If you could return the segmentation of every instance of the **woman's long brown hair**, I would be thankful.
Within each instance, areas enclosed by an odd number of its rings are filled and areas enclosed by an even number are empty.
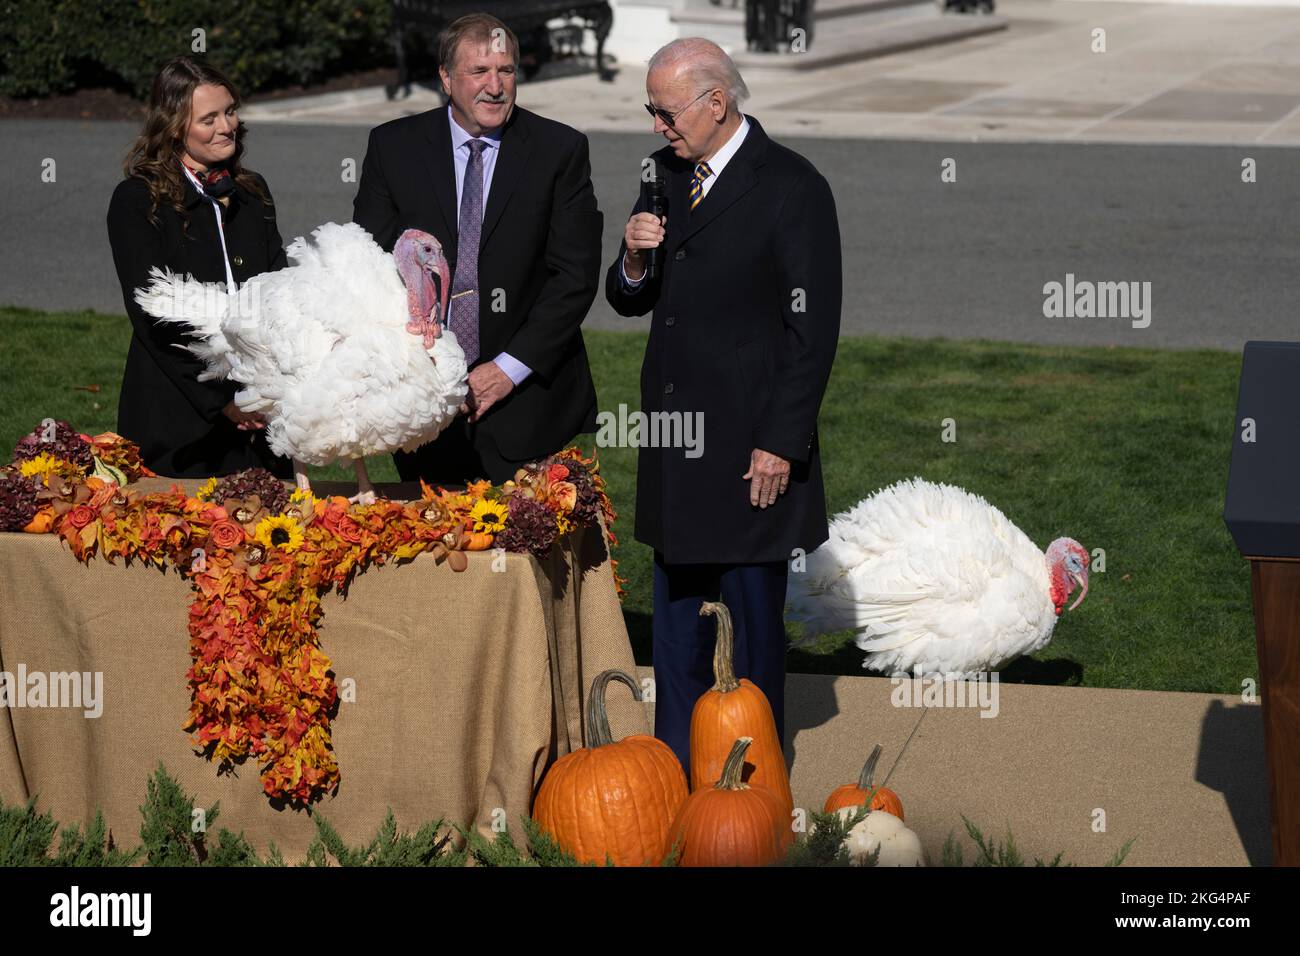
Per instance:
[[[202,58],[183,55],[166,62],[153,79],[149,107],[143,128],[130,150],[124,163],[125,176],[145,179],[151,194],[149,218],[156,225],[158,208],[165,200],[180,216],[183,226],[187,226],[184,177],[180,168],[191,112],[193,93],[197,86],[207,84],[222,86],[229,92],[237,110],[241,101],[239,94],[222,72]],[[236,184],[260,198],[263,203],[270,205],[270,201],[251,171],[240,165],[248,131],[241,120],[237,127],[234,153],[225,165]]]

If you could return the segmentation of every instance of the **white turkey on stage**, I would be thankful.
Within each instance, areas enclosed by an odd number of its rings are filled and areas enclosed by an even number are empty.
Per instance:
[[[1083,600],[1088,590],[1089,553],[1072,538],[1057,538],[1043,553],[1025,534],[983,498],[948,484],[934,484],[918,478],[894,483],[831,519],[828,540],[806,557],[806,571],[792,570],[787,581],[788,618],[805,624],[805,642],[826,631],[859,629],[858,646],[868,652],[863,666],[895,676],[942,675],[974,679],[978,673],[998,670],[1020,656],[1038,651],[1050,641],[1057,618],[1076,586],[1083,587],[1071,610]]]
[[[231,379],[242,386],[233,399],[241,410],[264,415],[268,445],[276,453],[293,459],[298,487],[308,487],[304,464],[327,465],[339,457],[353,460],[360,490],[353,500],[374,501],[373,488],[365,472],[364,456],[401,449],[411,451],[436,437],[458,415],[467,395],[467,364],[453,333],[442,326],[449,306],[450,272],[438,241],[426,233],[407,229],[387,255],[360,225],[329,222],[313,230],[314,245],[300,236],[285,249],[293,266],[252,277],[232,297],[221,284],[206,284],[154,268],[149,288],[136,290],[135,300],[156,319],[181,325],[198,339],[189,349],[206,363],[201,379]]]

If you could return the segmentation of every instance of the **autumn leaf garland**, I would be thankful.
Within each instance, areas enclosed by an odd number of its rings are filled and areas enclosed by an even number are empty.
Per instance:
[[[100,557],[175,567],[190,580],[194,594],[189,611],[191,707],[183,727],[199,751],[225,771],[251,756],[259,760],[265,795],[301,807],[336,789],[341,778],[330,739],[330,720],[339,694],[320,644],[321,594],[344,589],[356,571],[429,553],[459,572],[469,564],[464,552],[492,547],[544,557],[554,542],[574,529],[604,523],[610,546],[618,544],[610,529],[616,517],[595,463],[573,447],[522,470],[500,487],[481,480],[460,493],[422,485],[422,499],[408,504],[381,499],[370,505],[352,505],[344,498],[317,499],[305,490],[292,492],[265,470],[253,469],[207,483],[192,497],[178,487],[143,496],[120,485],[148,475],[136,446],[110,433],[92,438],[48,421],[20,442],[10,465],[0,470],[0,529],[57,534],[81,562]],[[613,561],[620,598],[624,592]]]

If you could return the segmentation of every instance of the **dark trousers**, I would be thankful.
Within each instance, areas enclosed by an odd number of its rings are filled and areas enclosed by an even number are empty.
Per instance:
[[[778,734],[784,745],[784,696],[786,645],[784,611],[788,566],[786,561],[745,565],[665,564],[661,552],[654,552],[653,662],[655,674],[655,736],[669,745],[690,777],[690,720],[695,703],[714,683],[712,662],[716,642],[717,617],[698,615],[702,601],[721,601],[730,610],[735,632],[734,667],[737,678],[746,677],[760,688],[772,706]]]
[[[464,487],[468,482],[486,478],[496,485],[513,478],[517,470],[528,462],[507,460],[497,451],[494,441],[478,432],[479,425],[469,423],[467,414],[456,418],[435,440],[419,447],[414,453],[395,451],[393,457],[401,480],[405,482],[422,478],[431,485],[449,487]]]

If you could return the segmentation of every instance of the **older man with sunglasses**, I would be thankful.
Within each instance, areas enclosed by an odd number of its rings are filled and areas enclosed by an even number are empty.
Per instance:
[[[841,252],[835,204],[827,181],[805,158],[769,139],[758,121],[737,108],[749,92],[730,58],[714,42],[688,37],[666,45],[649,62],[646,106],[667,145],[653,155],[665,183],[666,215],[652,215],[644,195],[637,201],[606,279],[607,299],[624,316],[653,315],[641,377],[642,410],[653,421],[703,414],[703,441],[689,448],[642,445],[639,449],[635,537],[655,549],[653,643],[656,692],[655,730],[690,772],[689,727],[694,702],[713,684],[714,621],[700,615],[701,602],[723,600],[735,620],[735,671],[764,690],[784,741],[785,632],[783,611],[788,573],[800,573],[801,557],[828,538],[816,420],[836,350],[841,308]],[[648,250],[662,248],[659,274],[647,276]]]

